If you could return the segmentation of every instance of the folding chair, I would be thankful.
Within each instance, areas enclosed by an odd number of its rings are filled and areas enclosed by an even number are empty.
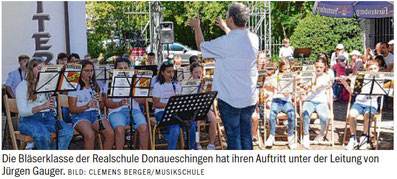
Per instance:
[[[153,99],[147,99],[145,103],[145,110],[146,116],[148,120],[147,125],[148,123],[149,137],[150,141],[149,144],[151,147],[153,151],[154,149],[155,151],[156,147],[163,148],[168,146],[168,144],[166,143],[162,143],[156,144],[156,136],[161,136],[162,136],[160,130],[161,128],[158,127],[156,122],[155,117],[149,117],[151,116],[150,114],[149,103],[153,103],[152,100]],[[180,132],[179,139],[181,150],[185,149],[184,148],[183,132],[181,128]],[[159,139],[160,141],[161,137],[159,137],[158,141]],[[155,114],[151,115],[154,116],[154,115]],[[152,128],[153,126],[153,130]]]
[[[12,144],[14,150],[24,150],[28,142],[33,142],[34,140],[33,138],[27,135],[21,134],[20,131],[14,129],[13,120],[11,114],[12,113],[17,114],[16,118],[17,120],[17,126],[19,122],[18,108],[17,110],[17,106],[16,101],[17,100],[8,98],[6,94],[3,97],[6,113],[7,120],[8,126],[10,132]],[[54,141],[55,137],[56,137],[54,133],[51,133],[51,143]],[[20,146],[18,148],[18,141],[20,142]]]
[[[60,118],[60,120],[64,121],[63,113],[62,112],[62,108],[69,108],[68,97],[67,95],[63,94],[58,94],[57,97],[57,108],[58,114]],[[102,150],[103,150],[103,145],[101,135],[98,133],[96,133],[97,140],[99,149]],[[75,128],[74,131],[74,137],[81,136],[81,135]]]
[[[380,107],[377,113],[377,114],[374,115],[374,119],[372,120],[374,124],[373,127],[373,146],[377,151],[378,147],[378,140],[380,133],[380,128],[378,124],[379,124],[382,118],[383,105],[384,99],[384,95],[382,95],[381,98],[381,102]],[[350,128],[349,130],[347,129],[351,127],[350,126],[349,124],[351,107],[352,95],[353,94],[350,94],[349,99],[347,112],[345,126],[343,140],[343,145],[344,147],[347,143],[347,136],[348,130],[350,134]],[[356,119],[358,121],[364,121],[364,116],[361,114],[359,114]],[[372,131],[367,131],[370,132]]]
[[[224,150],[222,143],[222,139],[223,137],[221,129],[221,120],[219,116],[219,112],[217,106],[217,102],[215,98],[213,105],[214,112],[216,123],[216,129],[218,138],[219,146],[216,148],[221,148],[219,149]],[[201,133],[201,127],[208,127],[210,124],[210,122],[205,121],[198,121],[199,124],[197,126],[197,131],[200,131]],[[200,141],[202,140],[200,140],[199,144],[205,143],[209,143],[209,140]]]
[[[330,103],[330,105],[327,104],[328,108],[328,118],[326,128],[326,132],[324,138],[325,140],[322,141],[318,143],[315,141],[310,141],[310,144],[321,144],[334,146],[334,139],[335,141],[334,133],[334,123],[333,104],[333,99],[332,88],[327,88],[328,100]],[[318,116],[317,112],[315,112],[311,114],[309,122],[310,122],[309,127],[309,132],[310,137],[310,138],[315,137],[319,134],[312,128],[310,128],[310,124],[315,124],[316,119],[320,120]],[[303,104],[301,100],[300,105],[300,139],[302,142],[303,134]],[[330,141],[327,137],[331,126],[331,137]],[[312,133],[310,133],[310,132],[314,132]]]

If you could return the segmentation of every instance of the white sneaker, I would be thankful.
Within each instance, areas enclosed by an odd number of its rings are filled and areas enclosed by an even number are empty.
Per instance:
[[[324,141],[324,136],[326,135],[324,135],[320,133],[320,134],[317,135],[314,140],[315,141],[319,143],[323,141]]]
[[[275,141],[275,137],[273,135],[269,135],[268,139],[266,141],[266,146],[267,148],[271,148],[273,145]]]
[[[207,150],[216,150],[215,145],[213,144],[208,144],[207,146]]]
[[[356,147],[357,147],[359,143],[357,141],[354,137],[351,137],[348,144],[345,148],[347,150],[352,150]]]
[[[25,148],[25,150],[32,150],[34,147],[34,142],[28,142]]]
[[[302,143],[302,147],[306,149],[310,149],[310,138],[309,134],[307,134],[303,136]]]
[[[362,150],[367,150],[368,145],[367,136],[361,136],[359,142],[360,140],[360,145],[359,149]]]
[[[197,148],[197,150],[202,150],[202,146],[200,145],[198,145]]]
[[[297,146],[295,139],[295,135],[291,135],[293,136],[288,136],[288,144],[290,149],[292,150],[296,148]]]

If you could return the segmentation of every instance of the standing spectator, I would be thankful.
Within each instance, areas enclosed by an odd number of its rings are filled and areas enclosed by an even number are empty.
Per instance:
[[[62,52],[58,54],[56,62],[57,65],[63,65],[67,63],[68,61],[67,54]]]
[[[196,19],[189,20],[189,25],[194,29],[197,48],[202,51],[203,58],[216,58],[213,82],[213,89],[218,91],[218,105],[222,121],[225,127],[226,132],[228,149],[233,150],[253,150],[251,127],[251,116],[255,109],[255,105],[259,97],[255,94],[258,75],[257,66],[257,55],[259,47],[259,41],[258,36],[248,30],[246,26],[249,15],[249,9],[244,5],[240,3],[234,3],[229,5],[226,17],[226,23],[220,16],[216,20],[216,24],[227,34],[210,41],[204,41],[204,37],[200,25],[200,19],[198,15]]]
[[[8,73],[8,75],[6,83],[6,90],[8,94],[9,94],[11,98],[15,98],[15,94],[17,85],[25,79],[27,68],[26,66],[30,58],[29,56],[25,55],[20,55],[18,58],[19,64],[19,68],[16,69]]]
[[[389,52],[394,55],[394,40],[390,40],[388,43],[389,47]]]
[[[381,47],[380,51],[383,56],[387,67],[386,68],[384,71],[388,72],[392,72],[394,71],[393,66],[394,68],[394,58],[393,54],[389,52],[389,45],[387,43],[383,42],[381,42]]]
[[[293,57],[294,52],[294,48],[291,46],[290,45],[290,40],[288,38],[284,38],[282,41],[282,45],[284,45],[280,48],[279,57],[287,57],[285,58]]]
[[[363,63],[362,59],[360,58],[361,54],[359,51],[355,50],[353,50],[350,54],[352,62],[351,63],[351,68],[353,75],[358,75],[356,74],[360,71],[363,71],[364,70]]]
[[[337,58],[341,55],[343,55],[346,59],[348,62],[348,57],[349,55],[346,51],[345,53],[344,45],[342,44],[338,44],[336,47],[336,48],[335,52],[332,53],[331,58],[331,67],[335,65],[337,62]]]
[[[335,71],[336,77],[345,76],[346,76],[346,71],[345,73],[346,67],[345,63],[346,57],[342,55],[339,55],[337,59],[338,63],[332,66],[332,69]],[[333,84],[334,100],[338,100],[341,98],[342,92],[343,87],[339,80],[335,80],[337,81]]]

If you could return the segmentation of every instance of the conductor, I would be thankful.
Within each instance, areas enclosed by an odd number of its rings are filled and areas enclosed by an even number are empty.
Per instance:
[[[244,5],[240,3],[234,3],[229,5],[225,20],[219,17],[216,20],[216,24],[227,34],[210,41],[204,41],[203,34],[200,25],[200,20],[199,15],[194,19],[189,19],[189,25],[194,29],[197,48],[201,51],[204,58],[215,58],[216,60],[213,81],[213,89],[218,92],[218,105],[222,121],[225,127],[228,147],[229,150],[252,150],[251,120],[251,116],[255,109],[255,104],[257,103],[258,97],[255,92],[256,83],[258,76],[256,59],[259,46],[259,40],[257,36],[249,31],[246,26],[249,16],[249,9]]]

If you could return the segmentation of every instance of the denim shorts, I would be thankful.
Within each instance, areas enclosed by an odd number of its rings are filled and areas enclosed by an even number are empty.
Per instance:
[[[377,113],[377,109],[376,108],[372,106],[372,107],[366,105],[360,104],[355,102],[352,106],[351,109],[350,114],[357,112],[357,114],[362,114],[369,113],[370,109],[372,111],[370,112],[374,115]]]
[[[113,128],[116,128],[118,126],[125,126],[130,124],[130,113],[129,108],[122,108],[120,111],[116,112],[112,112],[109,116],[110,124],[111,124]],[[136,130],[138,126],[147,124],[146,119],[142,112],[136,109],[133,109],[133,119],[135,124],[133,126],[134,129]]]
[[[75,113],[72,117],[72,120],[73,128],[81,121],[86,120],[84,121],[88,121],[92,124],[97,120],[98,120],[97,116],[97,112],[96,110],[93,110],[89,111],[84,111],[80,113],[76,114]]]

